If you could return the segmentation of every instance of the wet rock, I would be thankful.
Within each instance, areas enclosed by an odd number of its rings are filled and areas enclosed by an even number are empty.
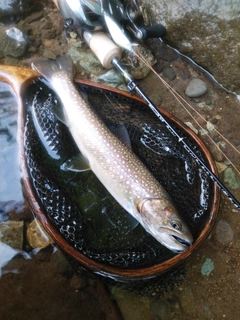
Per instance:
[[[27,229],[27,237],[28,241],[32,248],[44,248],[53,243],[53,241],[50,237],[45,231],[38,220],[36,219],[34,219],[29,225]]]
[[[23,240],[23,229],[24,225],[22,221],[8,221],[4,222],[0,222],[0,241],[8,245],[12,248],[20,250],[22,250]]]
[[[212,1],[206,0],[200,1],[182,0],[174,1],[162,0],[164,1],[153,0],[149,6],[155,22],[161,23],[167,27],[166,41],[182,53],[192,58],[198,64],[210,72],[222,84],[230,90],[239,92],[240,84],[239,76],[240,66],[238,65],[239,57],[239,33],[240,29],[239,18],[240,2],[235,0],[231,1]],[[147,4],[147,0],[143,1]]]
[[[2,57],[10,56],[14,58],[19,58],[23,56],[27,50],[30,43],[29,40],[28,36],[23,31],[16,27],[6,28],[1,28],[0,26],[0,57],[4,58]]]
[[[222,219],[223,220],[219,220],[216,226],[216,233],[217,241],[221,243],[231,242],[233,239],[234,234],[233,233],[231,226],[226,221]]]
[[[188,97],[192,98],[196,98],[201,96],[207,92],[207,87],[205,83],[205,82],[198,78],[195,78],[191,80],[188,85],[185,92]]]

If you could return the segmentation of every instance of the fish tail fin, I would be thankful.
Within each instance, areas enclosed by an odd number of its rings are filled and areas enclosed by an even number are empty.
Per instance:
[[[44,60],[33,62],[32,61],[31,67],[42,75],[46,80],[50,82],[54,74],[60,71],[64,71],[68,72],[72,79],[73,77],[73,65],[71,57],[68,53],[67,55],[60,57],[55,60]]]

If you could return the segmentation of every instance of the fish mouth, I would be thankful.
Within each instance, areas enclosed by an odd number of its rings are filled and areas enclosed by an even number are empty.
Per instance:
[[[193,241],[192,235],[190,233],[185,235],[180,233],[175,232],[171,230],[165,228],[161,228],[161,232],[158,236],[158,238],[159,242],[170,250],[175,253],[181,253],[189,249],[190,246],[192,245]]]
[[[172,235],[172,237],[174,240],[174,242],[178,244],[179,248],[178,248],[174,250],[171,250],[177,253],[180,253],[185,251],[192,245],[192,241],[187,240],[179,237],[175,235]]]

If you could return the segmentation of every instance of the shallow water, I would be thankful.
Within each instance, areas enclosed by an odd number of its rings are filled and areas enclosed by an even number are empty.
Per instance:
[[[11,261],[3,269],[3,274],[0,280],[0,319],[21,319],[25,318],[40,319],[121,319],[129,320],[154,319],[190,320],[195,319],[223,319],[238,320],[240,316],[240,262],[239,258],[240,242],[240,215],[226,197],[222,196],[218,221],[209,237],[195,253],[188,258],[182,269],[176,271],[179,275],[174,283],[155,285],[146,290],[136,289],[134,294],[117,287],[110,287],[111,295],[107,292],[99,290],[98,285],[90,280],[80,282],[75,277],[71,268],[59,251],[55,251],[55,247],[51,245],[43,250],[33,250],[24,238],[22,249],[29,252],[29,257],[17,248],[13,251],[10,247],[0,246],[0,268],[4,265],[3,257]],[[17,142],[16,138],[17,122],[17,108],[15,100],[6,91],[6,85],[0,83],[0,90],[0,143],[1,147],[0,158],[0,220],[6,223],[9,217],[13,220],[24,221],[26,227],[33,218],[24,204],[20,179]],[[203,75],[204,79],[210,88],[207,96],[191,102],[198,105],[210,98],[215,102],[211,108],[205,104],[203,109],[196,109],[206,115],[207,120],[220,119],[217,123],[219,130],[239,148],[240,105],[236,97],[218,89]],[[164,88],[160,90],[156,83],[156,79],[150,77],[150,80],[143,81],[142,85],[145,91],[153,100],[161,98],[161,106],[172,112],[183,121],[189,121],[188,117],[173,100]],[[177,57],[170,65],[177,70],[190,70],[193,77],[202,74]],[[173,81],[173,85],[177,90],[181,91],[187,83],[178,75]],[[108,304],[111,296],[116,300],[122,316],[118,316],[113,312],[112,305]],[[239,165],[239,155],[226,148],[229,158]],[[161,286],[169,286],[169,291],[160,296]],[[229,189],[240,199],[239,187]],[[16,235],[16,229],[11,233]],[[103,305],[109,306],[104,310]],[[220,177],[224,179],[223,172]]]
[[[1,150],[0,167],[0,186],[1,202],[6,202],[19,203],[19,204],[23,202],[23,198],[20,180],[19,162],[18,155],[17,132],[17,102],[15,98],[15,95],[10,86],[4,83],[0,83],[0,146]]]

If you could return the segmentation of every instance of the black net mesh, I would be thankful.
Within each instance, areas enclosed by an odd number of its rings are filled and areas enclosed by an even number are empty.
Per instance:
[[[54,226],[73,247],[94,260],[121,268],[145,267],[153,265],[169,259],[174,254],[160,244],[142,228],[140,224],[134,226],[129,216],[107,191],[92,172],[77,173],[61,170],[61,165],[79,152],[66,126],[57,120],[53,109],[60,104],[55,94],[40,79],[31,85],[24,100],[26,105],[25,146],[25,153],[33,186],[43,209]],[[78,84],[81,90],[87,94],[89,102],[108,127],[113,127],[122,124],[126,127],[130,137],[133,150],[170,194],[179,210],[187,222],[194,237],[196,238],[207,220],[209,213],[208,208],[211,201],[211,183],[208,178],[177,140],[151,112],[145,105],[108,90],[96,88],[85,84]],[[171,123],[180,134],[191,146],[200,157],[204,160],[202,153],[189,136],[173,123]]]

